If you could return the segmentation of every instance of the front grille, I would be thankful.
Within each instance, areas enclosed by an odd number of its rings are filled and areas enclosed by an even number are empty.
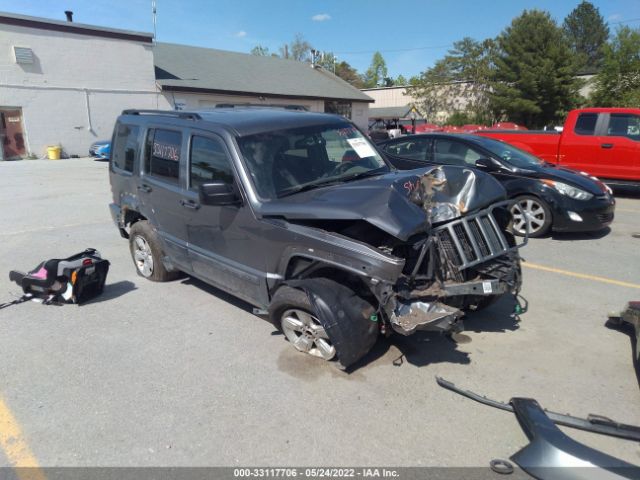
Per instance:
[[[438,239],[438,243],[442,253],[450,262],[460,270],[473,266],[506,253],[510,248],[490,209],[470,215],[448,223],[435,229],[435,233]]]
[[[614,218],[614,214],[613,212],[609,212],[609,213],[596,214],[597,220],[601,223],[608,223],[612,222]]]

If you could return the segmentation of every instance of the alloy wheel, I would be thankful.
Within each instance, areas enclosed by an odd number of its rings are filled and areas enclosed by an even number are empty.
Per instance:
[[[299,309],[289,309],[284,312],[281,318],[281,324],[283,332],[287,338],[297,350],[325,360],[330,360],[335,356],[336,351],[324,329],[317,318],[309,313]]]
[[[529,225],[529,234],[532,235],[537,233],[544,227],[546,219],[546,215],[544,207],[537,201],[531,198],[527,198],[517,202],[512,206],[513,224],[513,230],[520,235],[525,235],[527,232],[527,222]]]
[[[154,260],[150,246],[146,239],[141,236],[136,236],[134,239],[134,261],[138,270],[142,276],[148,278],[153,274]]]

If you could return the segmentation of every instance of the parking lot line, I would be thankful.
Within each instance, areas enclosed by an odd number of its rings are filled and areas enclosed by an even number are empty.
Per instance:
[[[529,262],[523,262],[522,265],[529,268],[560,274],[593,281],[615,285],[628,288],[640,289],[640,284],[636,284],[607,278],[588,274],[584,274],[555,268]]]
[[[16,468],[15,472],[17,477],[21,480],[47,480],[25,439],[19,424],[2,398],[0,396],[0,446],[9,462]]]
[[[103,221],[101,222],[78,223],[74,224],[65,224],[57,226],[53,226],[41,227],[16,231],[8,232],[0,232],[0,236],[6,236],[23,234],[28,233],[32,233],[44,231],[47,231],[65,228],[78,227],[100,225],[107,225],[111,223],[109,222]]]

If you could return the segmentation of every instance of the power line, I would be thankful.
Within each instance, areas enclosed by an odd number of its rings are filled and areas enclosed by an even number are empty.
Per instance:
[[[368,54],[377,52],[384,53],[403,52],[412,51],[432,49],[436,49],[449,48],[453,47],[453,44],[447,44],[449,45],[432,46],[418,47],[402,49],[396,49],[374,50],[342,52],[335,52],[335,54],[346,55],[364,54]]]
[[[633,22],[640,21],[640,18],[632,18],[634,19],[630,19],[613,22],[607,22],[611,25],[621,24],[625,23],[629,23]]]

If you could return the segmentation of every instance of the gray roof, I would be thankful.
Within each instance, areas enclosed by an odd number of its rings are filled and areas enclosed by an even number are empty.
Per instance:
[[[273,57],[259,56],[243,53],[174,44],[159,43],[154,46],[154,60],[156,68],[156,80],[163,90],[198,91],[233,94],[244,94],[306,99],[325,99],[373,102],[371,98],[338,77],[321,68],[313,68],[307,63]]]
[[[72,22],[55,20],[47,18],[30,16],[6,12],[0,12],[0,24],[7,24],[47,30],[62,31],[73,33],[87,35],[147,42],[152,42],[153,38],[153,33],[125,30]]]
[[[369,118],[376,119],[399,119],[410,118],[412,107],[407,105],[408,106],[394,107],[389,107],[369,108]],[[418,118],[422,117],[420,112],[416,110]]]

